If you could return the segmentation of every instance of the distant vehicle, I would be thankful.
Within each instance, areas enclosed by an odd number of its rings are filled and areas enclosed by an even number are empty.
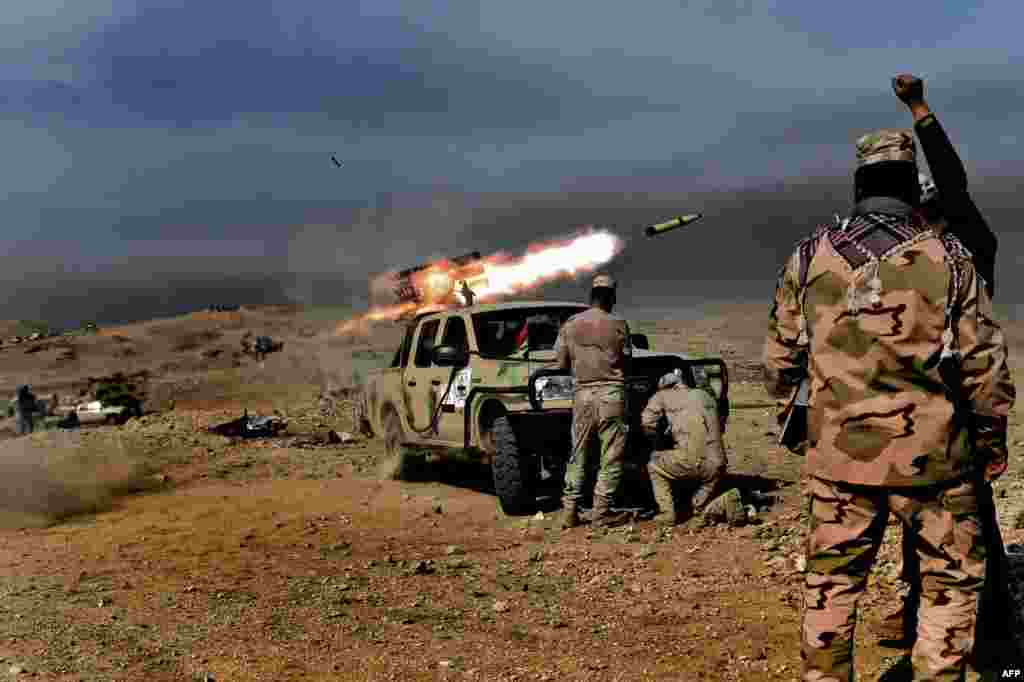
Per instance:
[[[254,343],[253,349],[256,354],[263,355],[279,351],[283,348],[283,342],[274,341],[270,336],[257,336]]]
[[[133,416],[142,416],[130,407],[122,405],[110,405],[104,404],[99,401],[80,404],[55,415],[68,420],[76,425],[89,424],[123,424]]]
[[[510,514],[531,513],[543,472],[556,476],[563,474],[571,450],[571,420],[575,383],[570,373],[554,369],[554,347],[560,327],[568,318],[589,308],[581,303],[522,302],[479,305],[417,315],[411,322],[389,368],[369,371],[358,408],[361,431],[383,436],[388,454],[396,464],[396,477],[401,478],[425,450],[460,450],[490,463],[494,486],[503,509]],[[628,377],[631,467],[642,467],[652,450],[639,427],[640,413],[664,374],[678,368],[689,386],[704,386],[718,399],[722,416],[728,414],[728,376],[725,363],[719,358],[691,359],[681,354],[661,354],[650,351],[646,336],[632,335],[633,354],[632,375]]]

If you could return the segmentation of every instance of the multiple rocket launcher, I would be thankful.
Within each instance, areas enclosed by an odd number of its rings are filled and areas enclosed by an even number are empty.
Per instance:
[[[430,304],[455,303],[456,284],[464,282],[471,290],[485,281],[486,275],[480,251],[475,251],[458,257],[417,266],[398,272],[395,293],[401,303]]]
[[[394,292],[401,303],[421,305],[446,304],[466,303],[462,288],[467,287],[471,292],[486,284],[486,271],[480,251],[474,251],[458,257],[412,267],[396,273]],[[661,223],[649,225],[644,228],[644,234],[648,237],[660,236],[681,227],[687,226],[703,218],[703,214],[697,213],[680,216]]]

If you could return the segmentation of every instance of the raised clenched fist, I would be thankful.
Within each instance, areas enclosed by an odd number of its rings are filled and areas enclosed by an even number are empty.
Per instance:
[[[918,77],[908,74],[901,74],[896,76],[892,80],[892,84],[894,92],[898,98],[906,104],[911,105],[923,102],[924,96],[924,88],[923,81]]]

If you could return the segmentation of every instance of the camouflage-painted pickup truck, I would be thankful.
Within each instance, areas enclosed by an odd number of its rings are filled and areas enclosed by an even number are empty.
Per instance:
[[[571,449],[572,376],[554,369],[554,347],[560,327],[570,317],[588,308],[585,304],[547,301],[487,304],[422,314],[412,320],[389,368],[370,370],[365,381],[360,408],[363,431],[383,436],[396,478],[401,478],[424,450],[444,451],[458,448],[490,463],[495,488],[503,509],[510,514],[530,513],[536,503],[537,488],[543,471],[560,479]],[[679,354],[660,354],[651,352],[645,335],[635,334],[632,339],[634,350],[628,397],[631,419],[629,459],[643,468],[651,451],[639,428],[639,415],[663,374],[679,367],[688,384],[705,386],[719,401],[722,416],[728,415],[728,372],[721,359],[691,359]]]

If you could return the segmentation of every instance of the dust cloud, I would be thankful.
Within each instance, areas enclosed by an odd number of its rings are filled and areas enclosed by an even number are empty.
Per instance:
[[[118,497],[146,490],[160,485],[145,460],[142,444],[126,435],[60,431],[36,433],[28,436],[0,441],[0,478],[5,482],[0,491],[0,528],[14,528],[48,526],[79,514],[94,513],[110,509]]]

